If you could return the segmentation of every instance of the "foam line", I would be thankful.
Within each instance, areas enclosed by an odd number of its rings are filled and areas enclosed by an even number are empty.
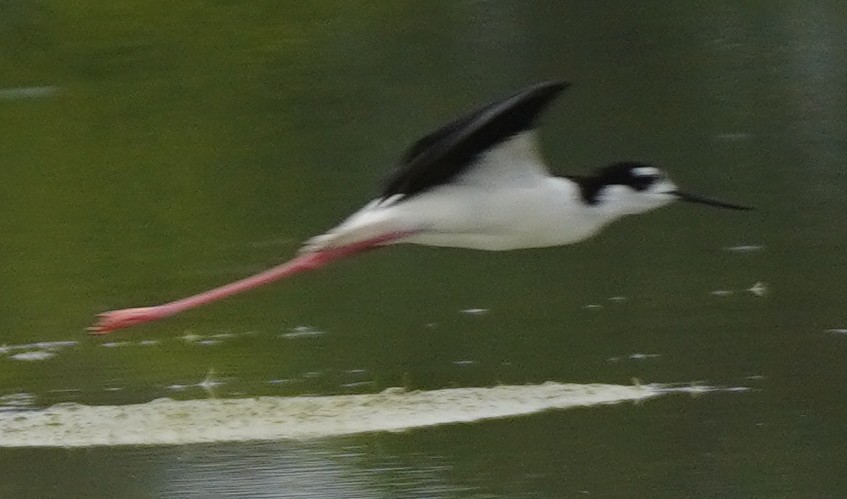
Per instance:
[[[323,438],[369,432],[400,431],[429,426],[525,415],[548,410],[643,400],[674,391],[657,385],[633,386],[598,384],[564,384],[548,382],[543,384],[481,388],[458,388],[427,391],[407,391],[394,387],[379,393],[331,396],[264,397],[233,399],[209,399],[180,401],[161,399],[136,405],[98,406],[64,403],[44,409],[0,412],[0,447],[76,447],[138,445],[175,445],[201,443]]]

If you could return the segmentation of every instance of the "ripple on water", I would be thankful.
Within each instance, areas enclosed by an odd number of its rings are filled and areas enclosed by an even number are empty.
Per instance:
[[[734,246],[724,247],[724,251],[732,252],[737,253],[750,253],[762,251],[765,249],[765,245],[753,245],[748,244],[744,245],[738,245]]]
[[[765,282],[758,281],[748,288],[739,290],[723,289],[714,290],[708,293],[713,296],[725,297],[739,294],[750,293],[757,297],[765,297],[771,291]]]
[[[102,343],[100,346],[108,348],[117,348],[130,346],[132,343],[128,341],[117,341],[115,342],[110,342]]]
[[[160,344],[160,340],[141,340],[136,342],[130,341],[114,341],[104,342],[99,344],[100,347],[109,348],[119,348],[139,346],[145,347],[150,346],[154,346]]]
[[[344,388],[351,389],[363,388],[367,387],[371,387],[375,385],[375,381],[360,381],[356,382],[352,382],[339,385]]]
[[[32,86],[28,87],[22,87],[6,88],[0,89],[0,99],[7,100],[18,100],[42,98],[54,96],[58,93],[58,88],[53,86]]]
[[[646,360],[655,359],[661,357],[661,354],[643,353],[633,353],[626,355],[609,357],[607,360],[609,362],[619,362],[623,360],[641,361]]]
[[[66,340],[63,341],[39,342],[15,345],[6,345],[0,346],[0,354],[10,354],[9,359],[20,361],[39,361],[49,359],[53,357],[61,350],[78,345],[78,341]],[[20,353],[12,353],[18,351]]]
[[[325,331],[319,330],[311,326],[297,326],[286,333],[280,334],[279,337],[287,339],[301,339],[316,338],[327,334]]]
[[[13,345],[3,345],[0,349],[0,353],[3,353],[16,350],[36,350],[34,349],[53,351],[71,347],[78,345],[78,342],[73,340],[64,340],[62,341],[50,341]]]

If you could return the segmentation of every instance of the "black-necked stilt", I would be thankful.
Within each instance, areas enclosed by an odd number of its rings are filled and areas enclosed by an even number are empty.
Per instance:
[[[611,222],[627,215],[643,213],[680,200],[739,210],[750,208],[684,193],[657,167],[635,162],[614,163],[586,176],[553,176],[547,170],[539,154],[535,136],[536,120],[545,107],[570,84],[561,81],[535,84],[515,94],[474,111],[425,136],[410,147],[379,196],[336,227],[306,242],[299,256],[283,264],[251,277],[193,296],[157,306],[113,311],[102,314],[91,332],[99,334],[158,319],[256,287],[302,271],[315,269],[337,259],[380,246],[403,243],[488,250],[505,250],[565,245],[589,238]]]

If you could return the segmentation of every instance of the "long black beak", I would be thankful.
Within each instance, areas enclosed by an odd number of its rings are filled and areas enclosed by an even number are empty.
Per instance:
[[[752,210],[752,207],[728,203],[713,199],[699,196],[679,191],[671,192],[681,200],[687,202],[703,204],[711,206],[736,210]]]

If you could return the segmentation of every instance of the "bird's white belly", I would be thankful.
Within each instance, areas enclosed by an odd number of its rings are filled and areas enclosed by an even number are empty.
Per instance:
[[[564,245],[581,241],[593,235],[613,219],[581,201],[577,185],[567,180],[548,176],[538,181],[505,186],[458,183],[445,185],[407,199],[391,200],[375,200],[330,231],[307,242],[304,251],[311,251],[342,246],[394,234],[399,237],[390,244],[402,243],[487,250],[506,250]]]
[[[396,208],[404,208],[403,218],[422,218],[417,221],[421,229],[418,233],[401,241],[415,244],[488,250],[505,250],[554,246],[571,244],[589,237],[601,229],[603,222],[582,206],[572,193],[554,184],[550,187],[542,189],[535,187],[468,190],[464,187],[452,192],[450,187],[413,199],[402,202]]]

